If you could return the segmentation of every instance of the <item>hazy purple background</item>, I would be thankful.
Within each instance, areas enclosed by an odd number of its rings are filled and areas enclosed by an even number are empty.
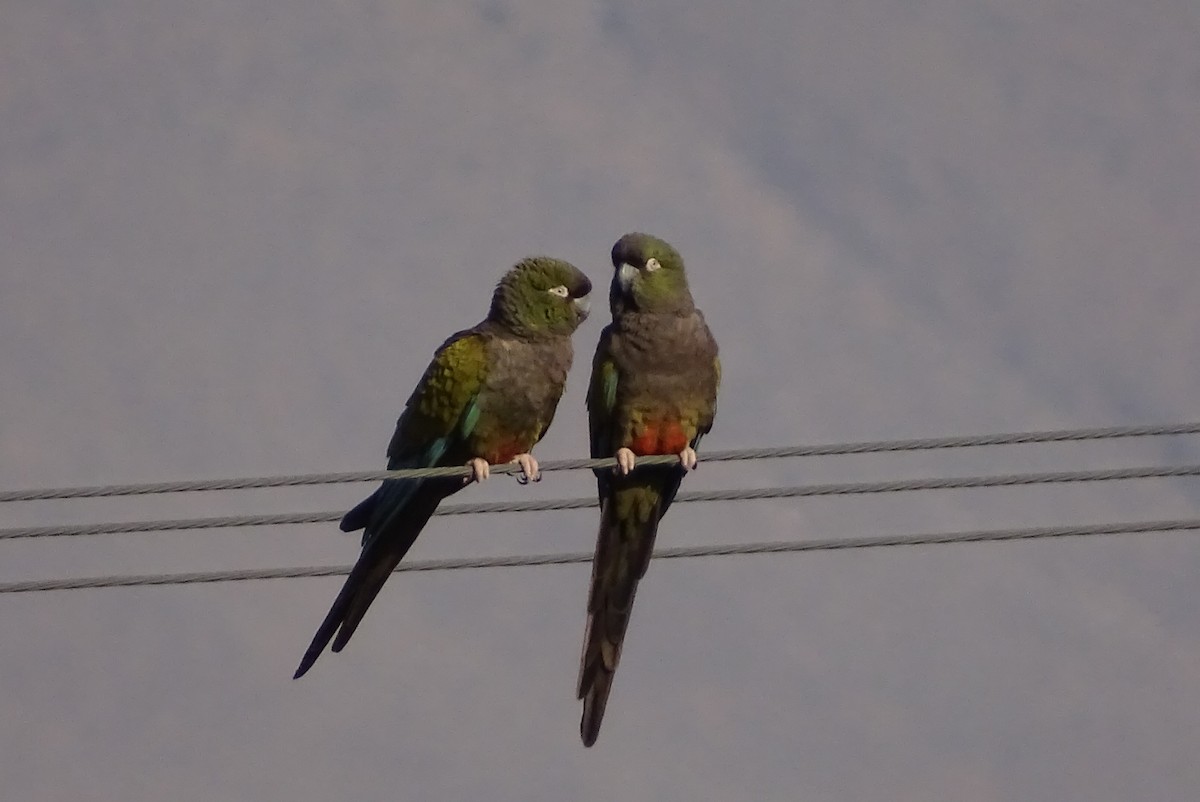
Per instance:
[[[551,2],[12,0],[0,16],[0,488],[377,468],[406,395],[440,340],[483,316],[494,280],[518,257],[541,251],[572,260],[605,285],[611,241],[632,228],[655,232],[679,246],[723,352],[725,384],[710,448],[1197,419],[1200,329],[1200,11],[1186,0],[1145,3],[1002,0]],[[0,597],[0,783],[11,800],[1047,800],[1194,800],[1200,779],[1200,561],[1194,535],[669,562],[649,571],[598,747],[579,746],[574,690],[587,566],[394,577],[346,653],[326,656],[302,682],[288,679],[341,581],[325,579]],[[888,498],[677,506],[665,520],[663,545],[1194,516],[1200,509],[1194,481],[920,494]],[[324,526],[0,543],[0,579],[350,562],[358,540]],[[689,488],[1107,466],[1200,459],[1192,439],[706,466]],[[369,488],[345,487],[3,506],[0,525],[348,508]],[[413,557],[589,549],[595,512],[434,520]],[[580,359],[542,458],[584,454],[583,392],[590,352],[607,314],[600,310],[577,336]],[[590,476],[555,474],[529,491],[502,477],[461,500],[589,494]]]

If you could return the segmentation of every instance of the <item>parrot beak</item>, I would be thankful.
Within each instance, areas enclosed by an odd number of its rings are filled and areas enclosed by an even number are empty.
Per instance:
[[[590,311],[590,295],[584,295],[573,300],[581,321],[587,318]]]
[[[622,263],[619,267],[617,273],[617,278],[623,290],[628,293],[634,279],[638,274],[638,269],[627,263]]]

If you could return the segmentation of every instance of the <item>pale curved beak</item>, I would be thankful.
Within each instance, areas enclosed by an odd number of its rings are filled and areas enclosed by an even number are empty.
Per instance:
[[[638,275],[639,269],[627,263],[622,263],[617,270],[617,279],[624,291],[628,292],[634,278]]]
[[[588,315],[590,311],[590,295],[586,295],[573,299],[573,302],[582,320],[585,319]]]

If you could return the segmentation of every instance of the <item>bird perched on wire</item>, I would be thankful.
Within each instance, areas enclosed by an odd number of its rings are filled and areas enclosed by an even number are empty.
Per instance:
[[[414,542],[441,501],[473,481],[485,481],[491,464],[518,462],[525,481],[539,479],[538,463],[529,452],[551,424],[572,360],[571,335],[587,316],[591,283],[581,271],[566,261],[540,256],[520,261],[499,280],[486,318],[474,327],[454,334],[439,347],[401,415],[387,451],[389,470],[466,465],[472,470],[469,477],[385,480],[378,489],[344,516],[339,527],[346,532],[363,529],[362,552],[295,672],[294,679],[305,675],[330,641],[336,653],[347,644],[378,592]]]
[[[601,515],[588,602],[588,615],[576,693],[583,702],[581,733],[585,747],[595,743],[620,656],[637,585],[648,568],[659,522],[674,498],[684,474],[697,464],[696,447],[713,424],[720,373],[717,344],[692,299],[680,254],[665,241],[643,233],[630,233],[618,240],[611,251],[615,271],[609,295],[613,321],[602,333],[594,359],[587,400],[592,458],[617,457],[617,469],[596,470]],[[637,456],[677,454],[678,464],[635,468]]]

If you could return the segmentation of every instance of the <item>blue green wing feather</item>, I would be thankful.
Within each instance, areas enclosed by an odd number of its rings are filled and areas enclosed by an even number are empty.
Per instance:
[[[486,373],[486,358],[483,336],[474,328],[454,334],[442,344],[406,404],[388,448],[388,470],[425,468],[443,465],[462,456],[465,446],[479,419],[479,395]],[[398,515],[402,515],[413,496],[429,481],[418,479],[385,480],[373,494],[347,513],[340,524],[343,531],[364,529],[363,546],[379,533],[388,531]]]

